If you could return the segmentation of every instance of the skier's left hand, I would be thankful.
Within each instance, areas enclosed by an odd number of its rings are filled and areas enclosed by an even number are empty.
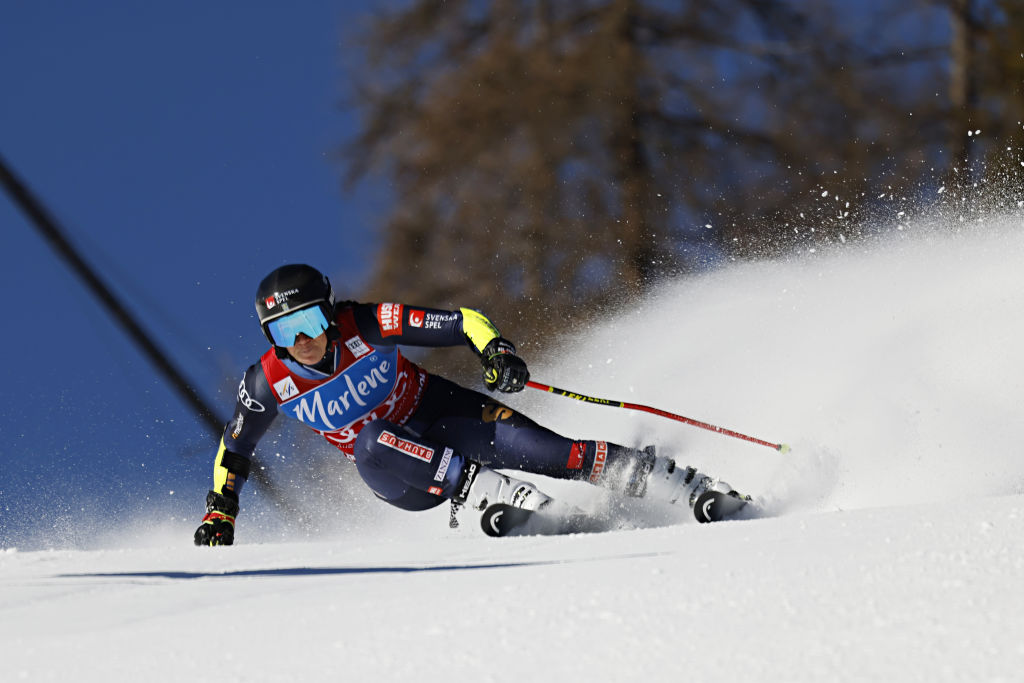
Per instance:
[[[502,338],[498,337],[489,342],[482,353],[482,360],[484,367],[483,377],[486,387],[490,390],[497,390],[506,393],[522,391],[525,387],[530,375],[525,362],[515,354],[515,348],[512,343]]]

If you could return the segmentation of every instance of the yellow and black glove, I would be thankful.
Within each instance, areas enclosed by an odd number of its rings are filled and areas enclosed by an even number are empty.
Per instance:
[[[481,358],[484,367],[483,378],[486,387],[490,390],[496,390],[507,393],[522,391],[529,379],[530,375],[525,362],[515,354],[515,347],[511,342],[499,337],[488,343],[483,352]]]
[[[463,331],[470,346],[478,355],[483,366],[483,381],[488,389],[509,393],[523,390],[530,377],[525,362],[517,356],[515,346],[509,341],[500,336],[500,332],[489,319],[479,312],[472,309],[460,308],[463,318]]]
[[[204,546],[232,545],[234,538],[234,522],[239,510],[238,497],[234,492],[228,491],[227,495],[219,494],[214,491],[209,491],[206,500],[206,506],[207,512],[194,535],[195,546]]]

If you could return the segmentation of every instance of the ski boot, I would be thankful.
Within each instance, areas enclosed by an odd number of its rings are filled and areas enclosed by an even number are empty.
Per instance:
[[[490,536],[503,536],[526,524],[535,512],[548,506],[553,500],[530,483],[501,474],[473,460],[467,460],[452,498],[452,514],[450,526],[456,526],[455,515],[459,507],[465,505],[482,512],[481,529]]]
[[[751,499],[738,493],[727,483],[702,474],[692,467],[679,467],[673,459],[656,456],[654,446],[649,446],[639,453],[638,461],[626,489],[628,495],[663,501],[673,504],[682,501],[691,509],[699,522],[718,521],[742,508]]]
[[[482,510],[491,505],[501,503],[512,507],[535,511],[549,503],[552,499],[531,483],[515,479],[497,472],[483,465],[479,461],[467,460],[452,500],[459,505],[465,505],[477,510]]]

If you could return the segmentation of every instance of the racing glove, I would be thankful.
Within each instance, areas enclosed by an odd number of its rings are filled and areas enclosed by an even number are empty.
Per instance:
[[[201,524],[194,534],[194,543],[198,546],[232,545],[234,537],[234,522],[239,509],[237,494],[231,491],[221,495],[212,490],[207,494],[206,503],[206,513]]]
[[[489,342],[481,354],[481,361],[483,365],[483,380],[486,387],[491,391],[496,390],[507,393],[522,391],[525,387],[530,375],[525,362],[515,354],[516,349],[512,343],[502,337],[497,337]]]

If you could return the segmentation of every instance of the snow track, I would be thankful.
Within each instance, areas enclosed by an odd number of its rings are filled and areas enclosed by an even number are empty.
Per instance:
[[[660,681],[748,679],[762,681],[887,680],[1014,680],[1024,662],[1024,594],[1020,590],[1024,502],[1015,497],[806,515],[711,525],[696,524],[583,536],[491,539],[467,534],[382,542],[343,541],[239,546],[226,551],[169,546],[132,551],[56,551],[0,554],[0,679],[121,681],[140,674],[157,681],[210,680],[239,681],[345,680],[499,681],[540,680]]]

